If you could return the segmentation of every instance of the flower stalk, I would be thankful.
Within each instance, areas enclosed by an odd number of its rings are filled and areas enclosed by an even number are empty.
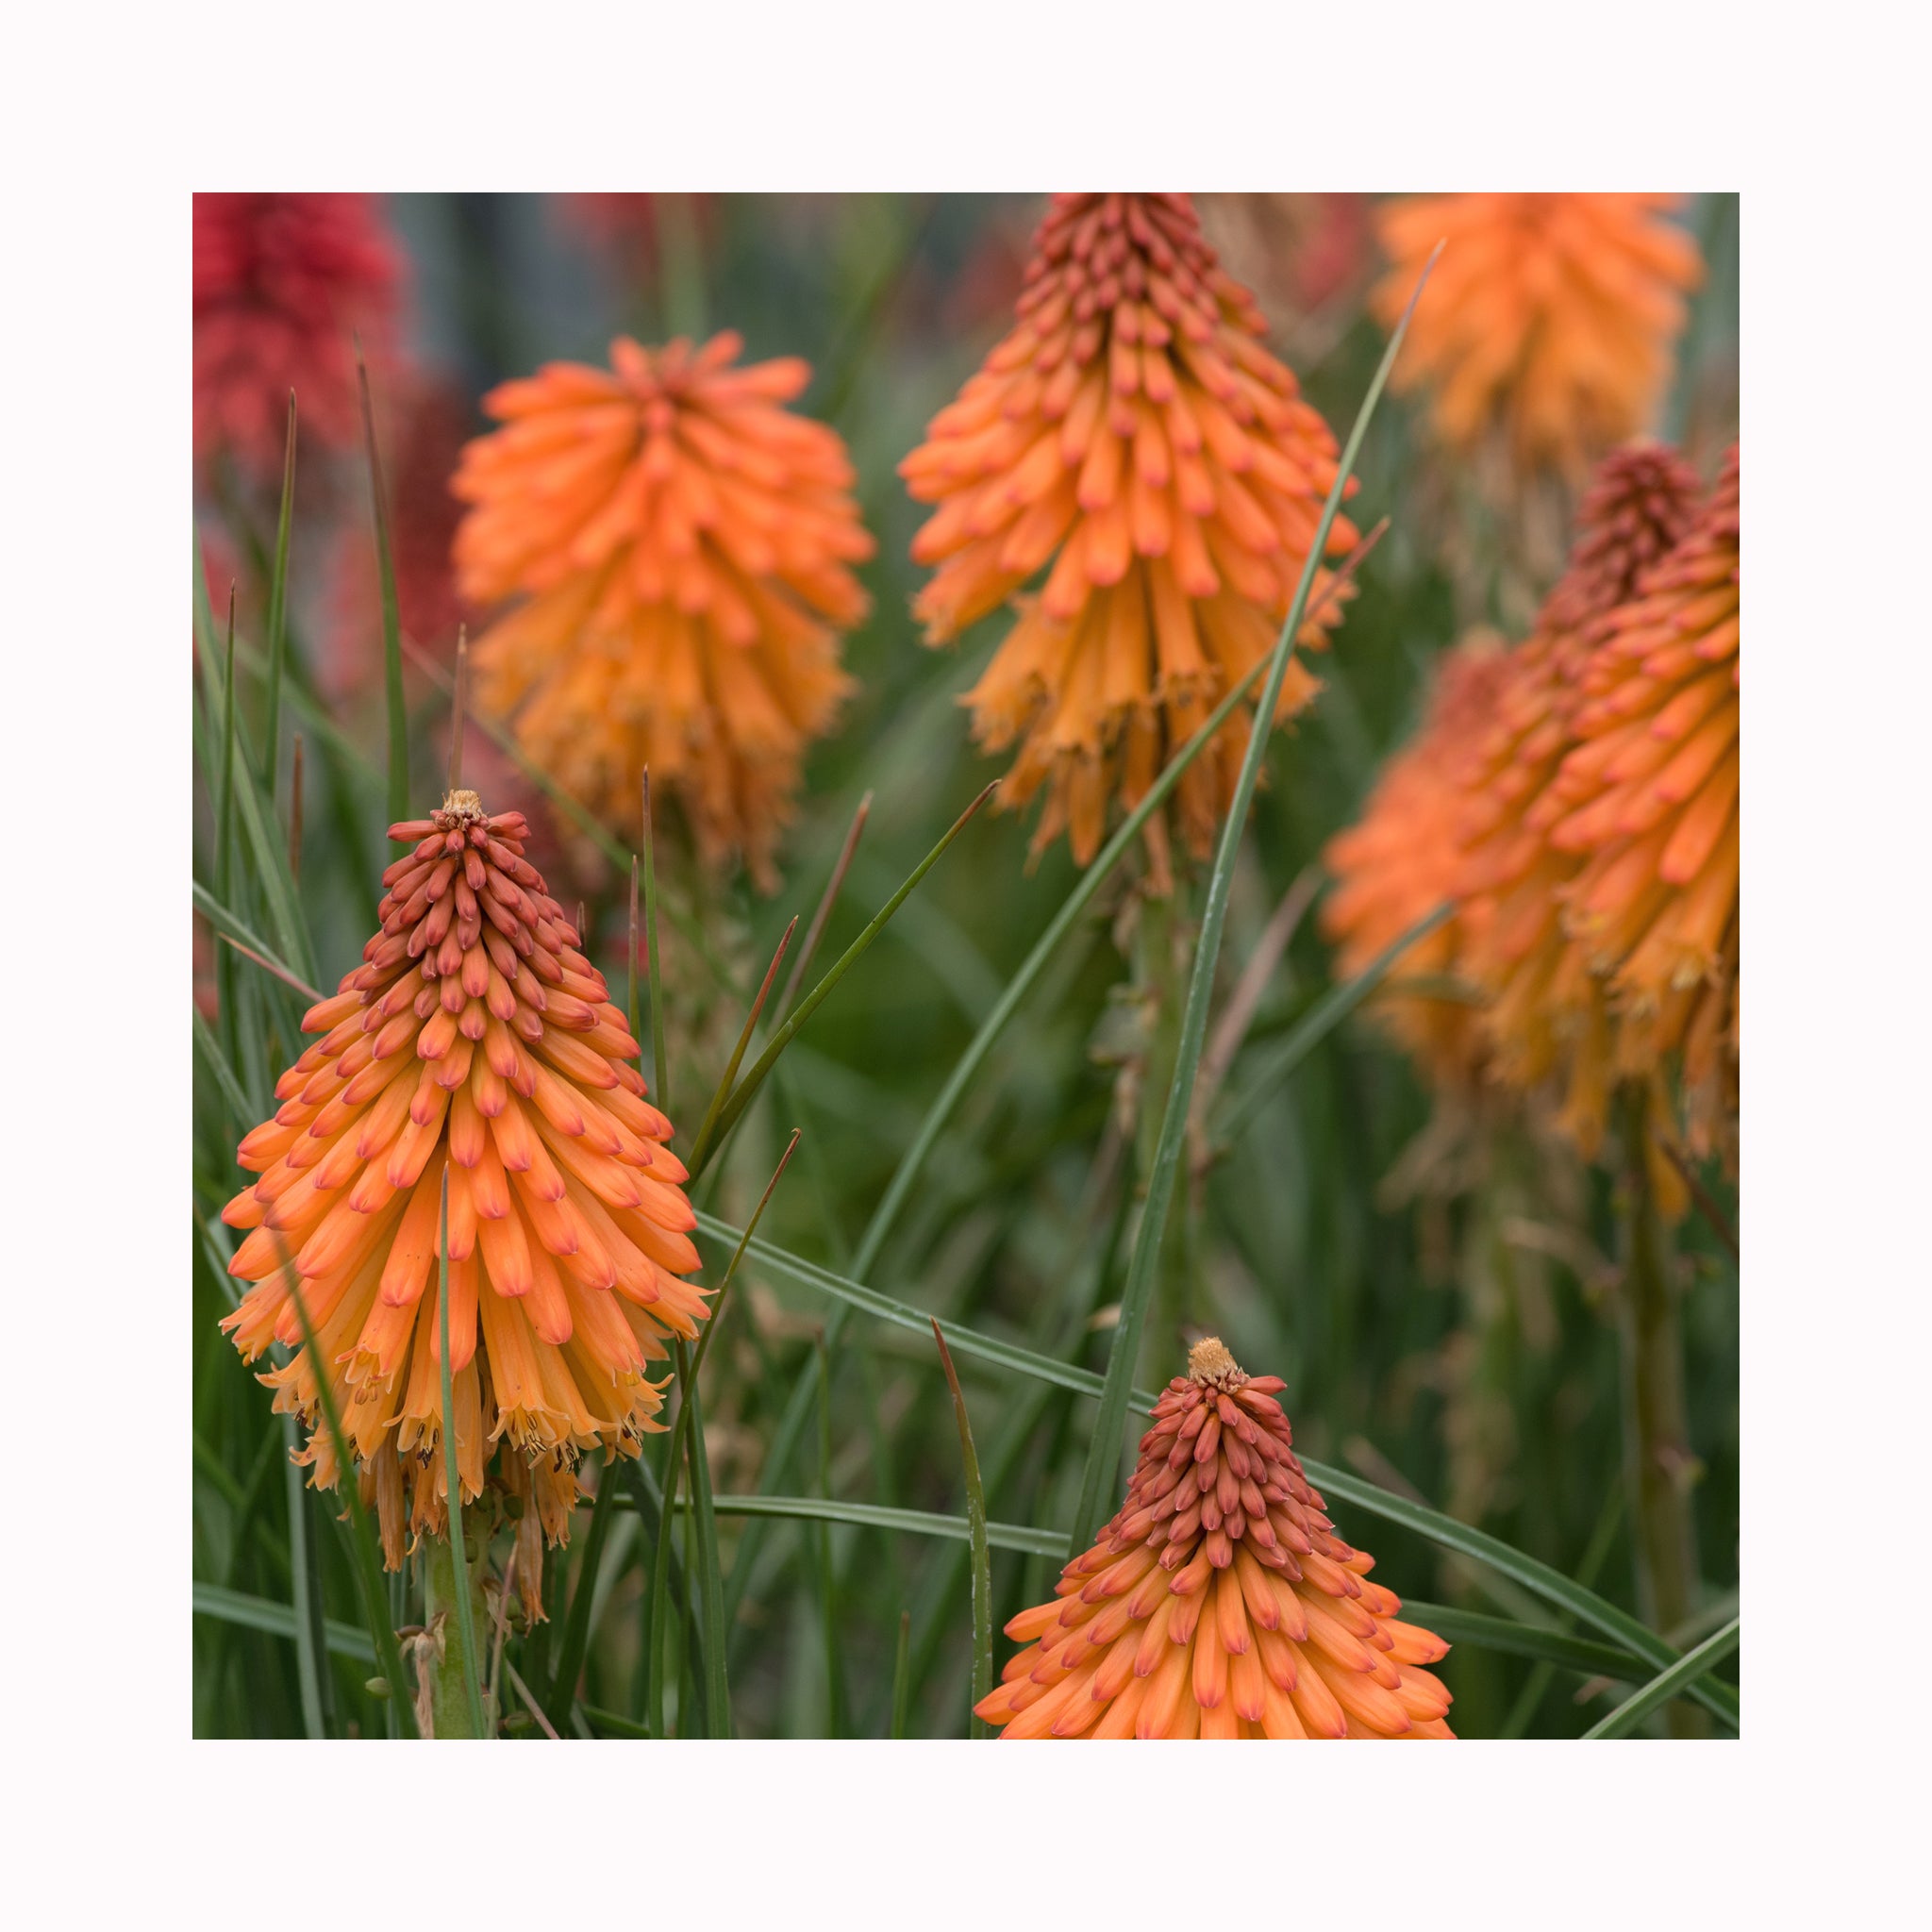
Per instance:
[[[1621,1195],[1624,1244],[1620,1328],[1624,1369],[1624,1442],[1641,1613],[1653,1629],[1665,1634],[1680,1626],[1695,1607],[1698,1586],[1696,1541],[1690,1492],[1697,1466],[1690,1451],[1678,1297],[1671,1278],[1669,1240],[1653,1184],[1649,1151],[1651,1097],[1642,1083],[1627,1082],[1621,1096],[1627,1164]],[[1707,1735],[1704,1716],[1680,1701],[1668,1707],[1664,1720],[1674,1737]]]
[[[424,1735],[444,1740],[494,1736],[496,1715],[491,1691],[484,1690],[480,1730],[466,1676],[464,1646],[459,1633],[481,1626],[486,1613],[480,1587],[481,1553],[466,1551],[467,1562],[458,1565],[451,1541],[447,1537],[425,1540],[425,1632],[417,1648],[418,1683],[426,1690],[427,1721]],[[462,1615],[466,1586],[469,1616]]]

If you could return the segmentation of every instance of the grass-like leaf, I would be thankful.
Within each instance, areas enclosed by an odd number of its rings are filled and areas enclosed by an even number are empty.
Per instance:
[[[710,1736],[728,1739],[732,1734],[729,1709],[721,1556],[712,1500],[708,1449],[703,1425],[702,1401],[694,1372],[687,1366],[685,1345],[679,1342],[675,1350],[685,1388],[683,1411],[691,1419],[685,1436],[691,1485],[695,1555],[704,1645],[705,1710]]]
[[[891,1737],[894,1740],[903,1739],[907,1734],[910,1691],[909,1650],[910,1616],[909,1610],[902,1610],[899,1622],[892,1682],[891,1707]]]
[[[237,1138],[248,1132],[254,1124],[264,1116],[262,1110],[253,1106],[244,1093],[238,1078],[198,1009],[191,1006],[193,1044],[215,1081],[217,1091],[229,1113]]]
[[[366,363],[358,341],[356,346],[357,372],[367,457],[379,588],[384,655],[389,760],[387,808],[391,823],[408,819],[408,716],[403,679],[399,609],[386,500]]]
[[[1444,902],[1393,941],[1354,978],[1326,991],[1278,1043],[1269,1050],[1214,1127],[1219,1141],[1231,1142],[1239,1138],[1272,1095],[1330,1031],[1374,991],[1406,952],[1442,924],[1455,910],[1453,903]]]
[[[712,1504],[718,1515],[843,1524],[873,1529],[972,1542],[972,1528],[967,1518],[833,1498],[747,1493],[716,1495]],[[1052,1557],[1064,1556],[1064,1534],[1020,1524],[987,1523],[988,1547]]]
[[[1527,1657],[1584,1674],[1633,1681],[1647,1669],[1641,1659],[1619,1648],[1519,1620],[1405,1597],[1402,1620],[1427,1627],[1450,1642]]]
[[[643,1723],[647,1736],[662,1737],[663,1657],[661,1635],[668,1618],[670,1598],[675,1591],[681,1607],[689,1603],[691,1579],[675,1549],[674,1533],[675,1507],[666,1507],[667,1497],[642,1456],[624,1459],[621,1466],[642,1533],[653,1555],[645,1600],[644,1638],[646,1667]]]
[[[797,989],[816,952],[825,925],[834,908],[870,813],[874,793],[870,789],[861,796],[813,917],[783,989],[774,1018],[781,1022],[791,1009]]]
[[[233,950],[266,971],[291,990],[303,995],[311,1006],[323,997],[317,990],[308,985],[272,958],[235,940],[228,934],[223,933],[218,936]]]
[[[799,1140],[794,1131],[744,1231],[730,1230],[737,1244],[692,1360],[686,1366],[679,1342],[679,1379],[683,1396],[672,1441],[666,1491],[661,1504],[648,1596],[651,1607],[648,1638],[646,1723],[653,1736],[662,1736],[663,1645],[668,1610],[673,1555],[671,1547],[681,1472],[688,1458],[691,1461],[694,1486],[705,1451],[701,1435],[692,1452],[692,1430],[699,1426],[694,1403],[696,1376],[714,1336],[729,1288],[765,1207]],[[725,1681],[722,1658],[714,1668],[708,1655],[714,1644],[722,1649],[726,1627],[721,1578],[717,1576],[715,1521],[709,1530],[713,1576],[718,1581],[715,1599],[701,1576],[702,1615],[715,1625],[715,1637],[707,1636],[705,1668],[708,1681],[720,1694],[721,1710]],[[701,1516],[714,1516],[707,1466],[700,1507]]]
[[[920,862],[896,891],[774,1035],[753,1067],[716,1117],[709,1138],[700,1137],[689,1163],[694,1177],[700,1171],[712,1149],[748,1106],[791,1041],[857,961],[865,953],[894,914],[991,794],[999,780],[984,788]]]
[[[363,780],[380,796],[385,783],[384,775],[369,758],[360,744],[333,721],[315,699],[304,691],[298,678],[285,672],[278,701],[282,708],[320,743],[338,758],[345,769]],[[240,635],[236,642],[237,670],[246,672],[266,694],[269,676],[269,660]]]
[[[1649,1681],[1583,1734],[1586,1740],[1607,1740],[1626,1737],[1640,1723],[1676,1695],[1681,1694],[1713,1666],[1728,1657],[1738,1647],[1740,1638],[1740,1618],[1733,1617],[1725,1625]]]
[[[225,938],[232,941],[237,951],[251,958],[293,990],[301,992],[311,1005],[318,1002],[325,996],[275,954],[273,948],[196,880],[191,883],[194,908]]]
[[[694,1142],[693,1173],[699,1157],[709,1150],[721,1110],[728,1099],[741,1064],[754,1034],[776,974],[798,924],[795,914],[780,938],[763,979],[752,1002],[726,1065],[704,1114]]]
[[[291,1613],[297,1656],[298,1696],[307,1736],[319,1739],[328,1735],[324,1702],[323,1657],[326,1642],[312,1530],[312,1516],[300,1467],[291,1460],[298,1442],[293,1418],[285,1416],[280,1426],[284,1441],[286,1498],[289,1516]]]
[[[1431,256],[1358,410],[1313,536],[1258,698],[1204,905],[1173,1078],[1146,1186],[1145,1205],[1133,1249],[1112,1340],[1107,1384],[1083,1474],[1069,1547],[1084,1548],[1107,1512],[1118,1480],[1122,1435],[1141,1333],[1182,1155],[1239,849],[1274,725],[1277,700],[1305,615],[1318,567],[1367,429],[1406,335],[1407,326],[1434,261]]]
[[[774,1273],[826,1294],[844,1305],[917,1334],[927,1334],[933,1318],[929,1314],[763,1241],[749,1241],[751,1257]],[[940,1324],[946,1340],[955,1350],[1084,1394],[1099,1395],[1102,1379],[1091,1372],[1054,1360],[946,1320]],[[701,1209],[696,1216],[700,1230],[719,1240],[739,1240],[741,1231]]]
[[[291,389],[289,398],[283,479],[270,591],[267,639],[268,659],[261,761],[267,790],[273,798],[277,776],[281,702],[287,642],[287,582],[293,501],[297,434],[296,397]]]
[[[438,1259],[440,1370],[445,1477],[447,1486],[447,1533],[456,1584],[455,1638],[473,1736],[480,1739],[489,1735],[481,1694],[480,1667],[462,1523],[458,1454],[450,1355],[448,1213],[449,1177],[446,1160],[441,1181]]]
[[[595,1731],[619,1739],[646,1739],[654,1735],[646,1726],[620,1714],[608,1711],[595,1706],[580,1705],[576,1707]]]
[[[557,1666],[544,1705],[553,1724],[566,1720],[587,1650],[595,1589],[620,1483],[611,1458],[608,1457],[600,1471],[596,1494]]]
[[[235,677],[234,593],[232,583],[229,591],[222,689],[223,743],[216,836],[216,877],[218,889],[225,898],[232,883],[234,797],[239,723],[236,715]]]
[[[391,1685],[400,1724],[408,1738],[419,1737],[412,1703],[407,1695],[400,1649],[389,1617],[378,1545],[361,1502],[353,1454],[341,1426],[325,1366],[320,1363],[314,1331],[300,1280],[285,1244],[277,1241],[278,1258],[291,1277],[291,1300],[296,1309],[306,1348],[318,1365],[316,1384],[320,1407],[337,1461],[340,1491],[345,1498],[351,1526],[349,1540],[352,1562],[361,1592],[365,1614],[382,1671]]]
[[[237,731],[232,751],[232,787],[225,788],[251,858],[276,951],[310,985],[320,977],[308,926],[289,867],[287,850],[275,827],[272,805],[265,804],[248,748]],[[198,567],[193,617],[198,642],[212,622]],[[225,732],[234,707],[220,700],[221,719],[212,722],[217,734]],[[206,641],[204,663],[216,659],[211,634]]]
[[[1339,1497],[1355,1507],[1413,1530],[1440,1545],[1484,1563],[1604,1634],[1655,1670],[1664,1670],[1680,1660],[1674,1648],[1634,1617],[1571,1578],[1493,1537],[1352,1474],[1305,1457],[1301,1459],[1307,1476],[1326,1497]],[[1740,1721],[1736,1691],[1711,1678],[1696,1682],[1690,1694],[1735,1729]]]
[[[953,1359],[937,1319],[930,1324],[954,1406],[962,1456],[971,1554],[971,1601],[973,1630],[972,1696],[974,1707],[990,1694],[992,1688],[992,1606],[986,1504],[969,1416]],[[975,1714],[971,1721],[971,1735],[977,1740],[990,1736],[990,1726]]]
[[[192,1611],[232,1624],[295,1641],[298,1635],[298,1620],[291,1607],[222,1586],[197,1581],[192,1585]],[[368,1631],[330,1618],[324,1625],[328,1652],[368,1664],[376,1662],[376,1650]]]
[[[663,991],[657,925],[658,906],[653,823],[648,766],[641,776],[641,822],[647,983],[651,1006],[651,1034],[655,1087],[653,1096],[659,1110],[668,1115],[671,1104],[668,1089],[667,1053]],[[632,941],[635,954],[636,937],[634,931]]]

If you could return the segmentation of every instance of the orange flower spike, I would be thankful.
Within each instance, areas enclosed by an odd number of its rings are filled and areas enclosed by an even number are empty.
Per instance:
[[[1024,1611],[1005,1627],[1023,1647],[974,1712],[1008,1738],[1449,1738],[1450,1694],[1427,1668],[1449,1650],[1432,1632],[1399,1621],[1400,1599],[1367,1576],[1374,1559],[1341,1541],[1292,1451],[1291,1427],[1275,1398],[1279,1378],[1248,1378],[1218,1339],[1205,1339],[1191,1351],[1188,1375],[1173,1380],[1155,1407],[1124,1503],[1087,1552],[1065,1566],[1054,1600]]]
[[[1709,500],[1679,545],[1644,574],[1634,598],[1616,611],[1591,663],[1574,725],[1575,740],[1552,790],[1568,810],[1549,829],[1551,844],[1584,860],[1564,892],[1564,923],[1591,972],[1605,976],[1617,1021],[1617,1071],[1632,1077],[1654,1074],[1664,1056],[1681,1052],[1690,1145],[1699,1155],[1726,1144],[1737,1116],[1740,828],[1740,471],[1735,444]]]
[[[504,426],[468,444],[451,487],[470,506],[453,542],[460,591],[476,604],[522,596],[472,647],[480,703],[514,719],[519,740],[530,757],[614,822],[631,822],[644,765],[677,796],[707,864],[741,851],[762,887],[773,884],[772,852],[799,781],[805,744],[826,730],[852,683],[840,665],[840,634],[862,619],[869,603],[850,567],[874,554],[852,493],[854,471],[838,434],[783,408],[804,390],[809,370],[796,358],[739,366],[741,339],[726,332],[695,350],[682,338],[657,351],[622,337],[612,342],[612,371],[558,362],[491,391],[484,406]]]
[[[1414,317],[1394,380],[1400,389],[1431,388],[1433,426],[1444,443],[1466,454],[1498,433],[1520,473],[1550,468],[1578,483],[1601,451],[1645,427],[1667,377],[1671,348],[1686,321],[1684,295],[1702,281],[1703,263],[1692,239],[1665,218],[1680,197],[1655,193],[1473,193],[1401,198],[1381,210],[1377,226],[1391,269],[1371,298],[1385,325],[1393,325],[1438,241],[1448,244]]]
[[[1020,617],[966,702],[977,742],[991,751],[1021,741],[1004,803],[1017,806],[1047,787],[1035,851],[1065,830],[1079,863],[1094,856],[1114,797],[1130,808],[1223,692],[1274,644],[1338,466],[1338,444],[1288,370],[1262,346],[1263,322],[1250,293],[1223,271],[1185,195],[1058,195],[1036,234],[1014,326],[899,468],[914,499],[939,506],[913,542],[914,560],[938,568],[913,607],[936,644],[1010,601]],[[1233,718],[1180,782],[1175,810],[1187,846],[1203,858],[1232,795],[1246,735]],[[1276,716],[1297,712],[1319,687],[1305,664],[1291,659]],[[1333,555],[1356,543],[1354,527],[1338,517],[1327,542]],[[1165,872],[1166,824],[1149,824],[1157,873]],[[1321,646],[1331,613],[1306,628],[1300,642]],[[1044,568],[1038,595],[1017,594]]]
[[[1488,725],[1512,661],[1497,639],[1478,631],[1443,658],[1424,726],[1381,774],[1357,824],[1332,839],[1323,858],[1336,883],[1322,908],[1323,931],[1337,947],[1337,973],[1345,979],[1357,976],[1390,944],[1460,890],[1463,860],[1458,840],[1459,774]],[[1440,1084],[1467,1086],[1481,1070],[1483,1052],[1479,1013],[1470,1003],[1407,993],[1390,986],[1377,991],[1374,1005],[1391,1031]],[[1457,973],[1483,913],[1459,902],[1451,916],[1401,956],[1393,979]]]
[[[386,871],[379,929],[336,993],[305,1016],[313,1042],[277,1084],[280,1111],[243,1139],[237,1158],[259,1178],[228,1205],[223,1220],[248,1232],[229,1271],[253,1286],[222,1324],[251,1362],[275,1340],[299,1352],[262,1379],[310,1431],[301,1457],[323,1488],[341,1476],[319,1403],[318,1366],[325,1371],[391,1569],[416,1534],[446,1535],[438,1285],[442,1177],[449,1174],[450,1345],[463,1500],[476,1499],[500,1443],[499,1482],[533,1504],[551,1542],[564,1540],[582,1451],[634,1455],[658,1423],[663,1390],[644,1371],[704,1317],[703,1291],[677,1279],[699,1265],[668,1120],[648,1105],[627,1025],[525,851],[529,827],[520,812],[487,815],[475,791],[454,790],[429,819],[392,825],[389,836],[414,848]],[[317,1347],[302,1346],[305,1309]]]
[[[1529,637],[1512,653],[1488,724],[1475,734],[1460,774],[1464,954],[1461,967],[1488,997],[1486,1025],[1497,1073],[1516,1086],[1537,1086],[1569,1055],[1572,1091],[1565,1119],[1589,1152],[1599,1137],[1608,1037],[1600,991],[1575,956],[1563,927],[1559,893],[1580,866],[1577,857],[1550,843],[1549,827],[1565,809],[1555,789],[1593,659],[1643,574],[1677,542],[1693,519],[1697,479],[1681,458],[1660,444],[1633,444],[1606,458],[1579,510],[1577,535],[1566,572],[1545,602]]]

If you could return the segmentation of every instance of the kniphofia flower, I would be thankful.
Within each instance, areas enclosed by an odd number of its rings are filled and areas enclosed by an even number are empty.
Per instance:
[[[914,604],[931,642],[943,642],[1010,600],[1019,619],[965,702],[985,749],[1021,744],[1002,802],[1015,806],[1048,788],[1034,849],[1067,830],[1076,860],[1093,857],[1114,798],[1131,808],[1229,686],[1274,645],[1337,470],[1337,442],[1287,368],[1262,346],[1263,321],[1249,293],[1223,271],[1184,195],[1089,194],[1058,196],[1037,232],[1015,325],[900,466],[913,498],[940,506],[914,540],[914,559],[939,568]],[[1232,795],[1247,732],[1237,715],[1189,770],[1177,791],[1178,828],[1191,850],[1204,857]],[[1291,716],[1312,698],[1318,680],[1291,658],[1276,716]],[[1357,533],[1338,516],[1327,549],[1345,552]],[[1165,824],[1149,822],[1157,868],[1165,867]],[[1321,645],[1334,600],[1298,641]],[[1051,561],[1037,596],[1017,594]]]
[[[1668,375],[1672,347],[1686,323],[1685,294],[1702,279],[1701,257],[1689,235],[1666,218],[1680,197],[1655,193],[1511,193],[1437,194],[1398,200],[1382,209],[1377,225],[1392,268],[1372,299],[1385,324],[1393,325],[1438,241],[1448,242],[1412,320],[1394,379],[1400,388],[1430,387],[1434,428],[1447,445],[1465,454],[1499,438],[1519,474],[1549,469],[1579,483],[1598,454],[1646,426]]]
[[[1601,1128],[1608,1077],[1608,1017],[1600,985],[1564,931],[1561,895],[1580,867],[1578,856],[1551,842],[1550,828],[1566,808],[1556,786],[1595,658],[1644,572],[1674,545],[1692,519],[1698,486],[1693,473],[1673,451],[1657,444],[1633,444],[1606,458],[1579,510],[1574,544],[1564,575],[1544,603],[1529,636],[1511,654],[1491,714],[1459,772],[1461,801],[1448,808],[1462,852],[1459,883],[1466,937],[1460,968],[1484,992],[1491,1067],[1517,1088],[1536,1088],[1560,1073],[1569,1089],[1562,1118],[1587,1152],[1593,1152]]]
[[[279,475],[284,457],[290,391],[296,392],[304,447],[346,448],[361,436],[352,330],[374,360],[381,358],[393,326],[401,268],[396,248],[372,197],[358,194],[197,193],[193,205],[193,430],[197,455],[226,449],[258,476]]]
[[[851,682],[840,667],[840,632],[863,617],[868,602],[850,568],[874,551],[851,492],[855,474],[838,434],[782,407],[804,390],[809,370],[793,357],[737,367],[741,338],[726,332],[695,350],[682,338],[654,352],[625,337],[612,342],[612,371],[559,362],[491,391],[484,408],[505,426],[469,444],[451,487],[471,507],[454,540],[459,591],[477,605],[522,597],[475,644],[479,702],[514,719],[518,739],[533,759],[614,823],[633,823],[643,768],[679,802],[708,862],[741,850],[762,883],[772,879],[771,853],[796,788],[806,742],[825,731]]]
[[[1633,599],[1617,608],[1590,664],[1570,750],[1552,790],[1568,810],[1550,826],[1550,843],[1582,861],[1564,891],[1565,924],[1591,973],[1603,977],[1616,1020],[1615,1072],[1628,1077],[1653,1076],[1670,1056],[1679,1056],[1690,1148],[1699,1155],[1725,1147],[1737,1119],[1740,871],[1740,474],[1735,444],[1710,498],[1678,545],[1643,574]]]
[[[1462,858],[1458,835],[1459,774],[1491,716],[1510,661],[1499,638],[1476,631],[1442,659],[1424,725],[1383,771],[1357,822],[1329,841],[1324,859],[1336,883],[1323,906],[1322,928],[1337,948],[1337,973],[1353,979],[1394,941],[1446,901],[1457,907],[1448,918],[1405,950],[1374,999],[1377,1013],[1438,1084],[1467,1089],[1480,1071],[1483,1057],[1480,1014],[1471,1002],[1400,990],[1402,979],[1456,974],[1481,912],[1459,902]]]
[[[1449,1692],[1426,1667],[1448,1652],[1440,1637],[1399,1620],[1400,1599],[1366,1575],[1374,1559],[1341,1541],[1292,1450],[1290,1425],[1275,1398],[1279,1378],[1245,1376],[1218,1339],[1196,1343],[1185,1376],[1174,1379],[1156,1405],[1124,1504],[1089,1550],[1065,1567],[1053,1600],[1024,1611],[1005,1626],[1024,1647],[1006,1665],[1001,1685],[975,1707],[1008,1738],[1448,1738]]]
[[[521,813],[487,815],[475,791],[457,790],[430,818],[391,826],[390,837],[413,848],[386,871],[379,929],[335,995],[308,1010],[303,1029],[320,1036],[277,1082],[281,1109],[241,1142],[240,1164],[260,1176],[224,1210],[227,1224],[246,1230],[229,1272],[253,1286],[223,1324],[251,1362],[275,1341],[299,1352],[262,1379],[310,1431],[300,1456],[319,1488],[335,1488],[341,1474],[318,1396],[324,1374],[391,1568],[417,1533],[447,1533],[439,1279],[441,1197],[447,1174],[450,1361],[461,1491],[466,1504],[481,1495],[488,1474],[525,1503],[520,1536],[565,1539],[581,1453],[636,1454],[662,1402],[646,1368],[666,1356],[665,1337],[691,1338],[706,1311],[701,1290],[679,1278],[699,1265],[670,1123],[647,1100],[625,1022],[524,850],[528,827]],[[303,1346],[304,1307],[316,1345]]]

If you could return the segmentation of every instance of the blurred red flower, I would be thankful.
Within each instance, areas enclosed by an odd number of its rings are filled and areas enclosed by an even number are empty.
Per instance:
[[[283,459],[289,391],[295,391],[303,436],[327,448],[351,445],[359,434],[352,331],[358,331],[372,361],[386,354],[392,335],[401,269],[398,248],[370,196],[355,194],[202,194],[195,195],[193,213],[193,421],[196,456],[226,451],[258,475],[274,475]]]

